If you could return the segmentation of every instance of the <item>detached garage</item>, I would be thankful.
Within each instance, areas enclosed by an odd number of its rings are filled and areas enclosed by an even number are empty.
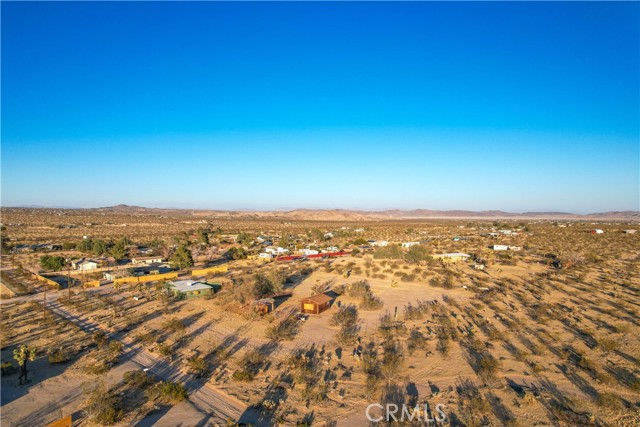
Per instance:
[[[301,304],[300,311],[307,314],[319,314],[324,311],[330,308],[333,298],[323,293],[324,294],[318,294],[301,300]]]

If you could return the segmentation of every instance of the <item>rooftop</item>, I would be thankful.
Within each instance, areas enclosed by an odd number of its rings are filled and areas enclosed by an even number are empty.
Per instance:
[[[202,282],[191,280],[180,280],[178,281],[173,281],[168,283],[170,287],[179,291],[180,292],[189,292],[193,291],[202,290],[212,289],[212,286]]]

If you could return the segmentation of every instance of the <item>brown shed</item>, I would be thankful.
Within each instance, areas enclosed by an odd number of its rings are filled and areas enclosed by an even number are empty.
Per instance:
[[[308,297],[301,300],[301,307],[300,309],[302,313],[314,314],[318,314],[328,309],[331,305],[333,298],[326,294],[323,293]]]

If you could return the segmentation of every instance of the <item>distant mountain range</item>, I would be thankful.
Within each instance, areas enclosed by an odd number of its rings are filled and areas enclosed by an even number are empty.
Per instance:
[[[334,221],[345,220],[392,220],[415,219],[463,219],[467,218],[472,219],[542,219],[609,220],[640,220],[640,211],[614,211],[586,214],[577,214],[562,212],[533,212],[515,213],[498,210],[479,211],[461,210],[430,210],[426,209],[404,210],[395,209],[391,210],[374,211],[339,209],[302,209],[275,211],[212,210],[200,209],[181,209],[151,208],[121,204],[114,206],[85,209],[80,210],[143,215],[147,214],[180,215],[188,214],[200,217],[212,216],[265,218],[299,220],[330,220]],[[50,208],[31,206],[22,209],[70,209],[68,208]]]

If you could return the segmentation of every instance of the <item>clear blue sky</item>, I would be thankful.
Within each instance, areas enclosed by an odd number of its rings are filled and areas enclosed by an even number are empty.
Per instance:
[[[204,3],[130,2],[80,3],[2,3],[2,205],[104,206],[122,203],[158,207],[241,209],[348,208],[555,210],[586,212],[640,209],[639,105],[640,3],[616,3]]]

